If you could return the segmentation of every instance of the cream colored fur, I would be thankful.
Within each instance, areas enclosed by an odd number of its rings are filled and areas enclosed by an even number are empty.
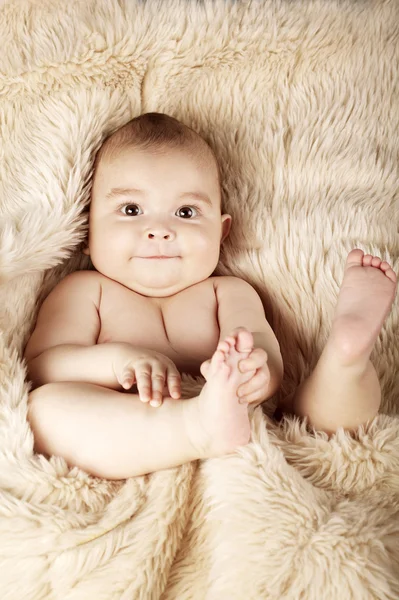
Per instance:
[[[155,111],[170,113],[200,132],[214,147],[221,165],[225,206],[235,219],[232,233],[223,250],[219,273],[245,277],[260,292],[281,345],[286,374],[281,394],[287,396],[312,369],[327,338],[347,252],[354,246],[382,256],[399,272],[398,204],[399,58],[399,5],[397,1],[278,0],[246,2],[102,0],[34,1],[5,2],[0,9],[0,127],[0,330],[0,596],[2,600],[129,600],[255,600],[259,599],[356,600],[399,598],[399,453],[398,300],[383,330],[372,357],[380,378],[383,396],[382,413],[369,428],[355,436],[313,434],[293,418],[279,425],[271,419],[272,405],[253,414],[253,442],[234,455],[121,482],[109,482],[93,478],[53,456],[50,460],[33,454],[33,436],[26,419],[28,387],[22,353],[42,299],[66,273],[89,266],[79,251],[86,232],[80,212],[89,203],[91,162],[104,136],[140,113]],[[185,379],[187,394],[200,388],[202,382]]]

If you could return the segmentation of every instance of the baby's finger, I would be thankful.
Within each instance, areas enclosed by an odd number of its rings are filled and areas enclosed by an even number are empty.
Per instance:
[[[262,361],[256,359],[256,357],[254,358],[249,358],[239,361],[238,366],[240,372],[242,373],[257,369],[263,365]]]
[[[260,390],[267,390],[268,385],[270,381],[270,373],[262,370],[258,370],[256,374],[247,382],[242,384],[238,388],[237,393],[238,397],[246,397]]]
[[[134,372],[130,371],[123,373],[121,384],[124,389],[130,389],[135,381],[135,379]]]
[[[268,357],[266,352],[262,349],[257,349],[252,351],[250,355],[246,359],[240,360],[238,364],[240,372],[245,372],[250,370],[257,369],[263,366],[267,360]]]
[[[145,370],[141,369],[140,371],[136,371],[136,376],[137,388],[140,400],[144,402],[149,402],[151,399],[152,388],[151,387],[151,375],[150,366],[146,364]]]
[[[259,389],[259,385],[253,385],[251,379],[251,381],[238,387],[237,392],[237,397],[241,399],[245,398],[255,392]]]
[[[171,367],[167,370],[167,384],[171,397],[175,399],[179,399],[181,395],[181,377],[178,371]]]
[[[160,406],[162,402],[165,377],[165,373],[161,368],[154,367],[152,371],[152,398],[150,402],[151,406]]]
[[[249,404],[261,402],[263,401],[264,397],[260,391],[259,390],[255,392],[253,392],[253,393],[239,398],[238,400],[239,404]]]

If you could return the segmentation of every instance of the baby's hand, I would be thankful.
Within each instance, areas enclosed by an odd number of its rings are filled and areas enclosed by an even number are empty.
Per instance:
[[[119,360],[113,365],[116,378],[120,384],[125,389],[130,389],[133,384],[136,383],[140,400],[144,402],[150,402],[150,405],[157,407],[162,404],[164,387],[169,390],[170,396],[175,399],[179,399],[181,394],[181,378],[180,374],[172,360],[160,353],[145,349],[136,348],[127,344],[123,344]]]
[[[238,368],[242,373],[256,369],[256,371],[252,378],[247,382],[238,387],[237,393],[241,403],[253,403],[258,404],[264,401],[267,397],[270,383],[270,373],[267,361],[267,354],[265,350],[261,348],[254,348],[246,359],[241,360],[238,364]]]

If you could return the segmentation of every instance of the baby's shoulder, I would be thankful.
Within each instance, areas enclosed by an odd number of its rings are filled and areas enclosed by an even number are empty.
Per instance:
[[[245,303],[252,300],[255,297],[259,297],[255,289],[247,282],[243,279],[233,276],[219,276],[213,278],[213,283],[214,291],[218,305],[233,304],[238,306],[241,303]]]
[[[102,276],[99,272],[91,270],[78,270],[72,272],[68,274],[59,281],[58,286],[62,285],[65,287],[69,286],[86,285],[92,285],[100,282]]]
[[[243,279],[235,276],[216,276],[216,277],[209,278],[213,280],[213,285],[216,290],[230,292],[239,291],[247,289],[253,289],[251,285]]]
[[[60,280],[51,293],[52,297],[56,297],[60,299],[64,297],[68,298],[68,302],[72,297],[79,298],[82,300],[91,298],[97,302],[100,295],[101,285],[100,273],[96,271],[84,270],[78,270],[70,273]]]

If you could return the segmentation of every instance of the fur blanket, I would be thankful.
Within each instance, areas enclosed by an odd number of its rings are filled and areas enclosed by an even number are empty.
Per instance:
[[[286,397],[313,368],[327,338],[347,251],[354,247],[382,255],[399,272],[398,200],[399,62],[399,4],[394,0],[211,1],[161,0],[15,0],[0,7],[0,226],[0,596],[2,600],[203,600],[256,600],[261,599],[354,600],[399,599],[399,447],[398,304],[397,300],[371,356],[380,377],[383,399],[380,417],[352,437],[342,431],[331,437],[310,431],[296,419],[274,422],[272,402],[252,415],[252,443],[232,455],[119,482],[101,480],[69,466],[59,457],[46,458],[33,453],[33,436],[26,419],[29,385],[21,356],[42,301],[63,275],[88,266],[80,251],[86,231],[84,210],[89,200],[93,156],[106,135],[141,112],[167,112],[196,129],[212,144],[222,166],[224,202],[235,222],[222,254],[218,273],[245,277],[259,292],[282,348],[286,377],[279,393]],[[202,381],[184,378],[186,394],[198,391]]]

